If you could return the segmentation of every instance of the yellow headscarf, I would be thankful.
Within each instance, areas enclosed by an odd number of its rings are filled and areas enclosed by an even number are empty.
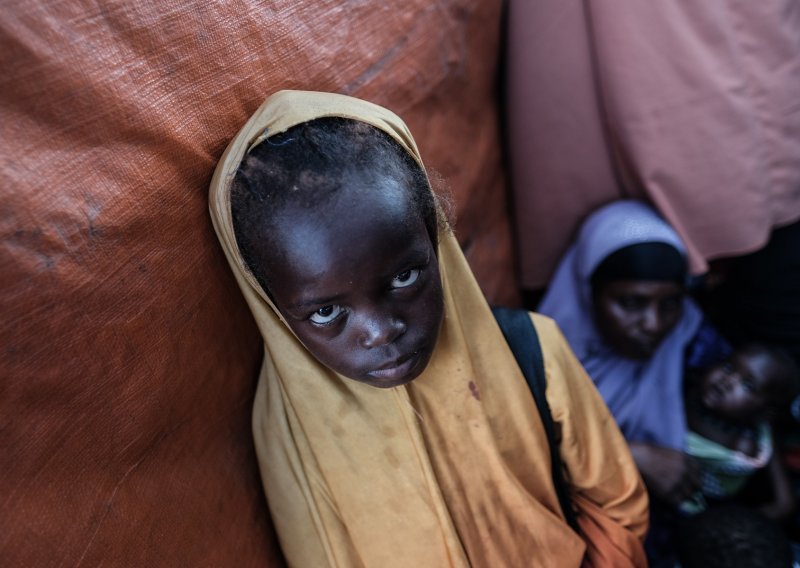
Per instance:
[[[235,240],[230,207],[230,184],[247,151],[266,138],[304,122],[323,117],[344,117],[368,123],[389,134],[423,166],[415,143],[404,123],[390,111],[362,100],[328,93],[282,91],[268,98],[230,144],[218,164],[209,190],[213,223],[230,264],[264,338],[265,356],[255,400],[253,423],[256,447],[267,499],[285,556],[295,566],[493,566],[554,565],[578,565],[585,549],[582,541],[563,520],[550,478],[550,458],[542,426],[527,385],[452,234],[440,236],[439,261],[445,300],[445,318],[431,362],[419,377],[407,385],[389,389],[376,388],[348,379],[321,365],[294,336],[243,261]],[[626,480],[619,492],[629,496],[639,490]],[[586,483],[603,483],[606,476],[598,470]],[[571,424],[564,423],[565,442],[574,438]],[[557,421],[563,413],[555,404],[553,411]],[[548,320],[543,327],[555,330]]]

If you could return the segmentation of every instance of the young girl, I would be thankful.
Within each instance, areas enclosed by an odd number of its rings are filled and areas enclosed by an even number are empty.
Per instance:
[[[265,355],[254,404],[254,437],[267,499],[285,556],[293,566],[579,566],[585,556],[587,535],[604,535],[607,544],[597,565],[643,566],[640,540],[646,528],[647,496],[621,435],[600,398],[551,320],[534,315],[544,355],[550,407],[561,432],[560,451],[585,539],[569,528],[559,507],[550,474],[550,457],[542,423],[528,387],[433,197],[416,145],[402,120],[384,108],[352,98],[334,94],[282,91],[270,97],[231,142],[215,171],[210,190],[210,209],[218,236],[264,339]]]
[[[800,391],[797,365],[788,354],[761,344],[751,343],[733,352],[729,357],[700,374],[687,379],[686,412],[688,425],[687,452],[701,467],[702,494],[683,504],[682,509],[687,512],[695,512],[705,508],[705,497],[720,500],[730,499],[740,491],[751,476],[761,469],[767,468],[774,495],[772,501],[761,506],[761,512],[774,520],[782,520],[793,510],[794,501],[787,475],[774,451],[769,419],[770,413],[788,405]]]

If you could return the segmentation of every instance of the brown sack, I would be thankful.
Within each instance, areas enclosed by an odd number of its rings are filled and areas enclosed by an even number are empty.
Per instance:
[[[396,111],[409,122],[428,164],[446,176],[458,203],[459,233],[483,287],[494,301],[513,300],[510,247],[494,104],[494,85],[500,14],[500,0],[392,1],[354,4],[282,1],[272,2],[27,2],[12,0],[0,12],[0,232],[0,276],[3,310],[0,406],[1,506],[0,556],[5,566],[92,565],[276,566],[280,562],[255,463],[250,430],[251,404],[261,349],[258,335],[216,242],[207,213],[207,187],[215,164],[227,142],[267,95],[282,88],[331,90],[367,98]]]

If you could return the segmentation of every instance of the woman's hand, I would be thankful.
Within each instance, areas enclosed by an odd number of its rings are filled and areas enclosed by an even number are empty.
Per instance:
[[[643,443],[631,443],[630,448],[635,462],[652,496],[674,507],[690,497],[700,488],[699,471],[696,464],[683,452],[671,449]]]

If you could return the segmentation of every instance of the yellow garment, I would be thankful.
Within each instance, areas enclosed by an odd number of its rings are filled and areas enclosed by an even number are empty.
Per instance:
[[[253,420],[256,447],[267,498],[284,553],[292,566],[446,567],[579,566],[586,546],[564,521],[552,484],[548,447],[540,419],[528,387],[452,234],[440,235],[439,260],[445,299],[445,318],[432,360],[422,374],[408,385],[389,389],[375,388],[344,377],[319,364],[291,332],[243,262],[235,241],[230,209],[230,184],[246,150],[262,139],[312,119],[327,116],[348,117],[374,125],[392,136],[422,165],[415,144],[404,123],[388,110],[360,100],[333,94],[282,91],[268,98],[231,143],[215,171],[210,190],[210,208],[217,234],[264,338],[265,356],[256,395]],[[640,563],[640,539],[646,530],[647,502],[643,485],[615,422],[551,319],[533,315],[541,339],[553,417],[562,430],[561,454],[574,490],[607,514],[616,537]]]

